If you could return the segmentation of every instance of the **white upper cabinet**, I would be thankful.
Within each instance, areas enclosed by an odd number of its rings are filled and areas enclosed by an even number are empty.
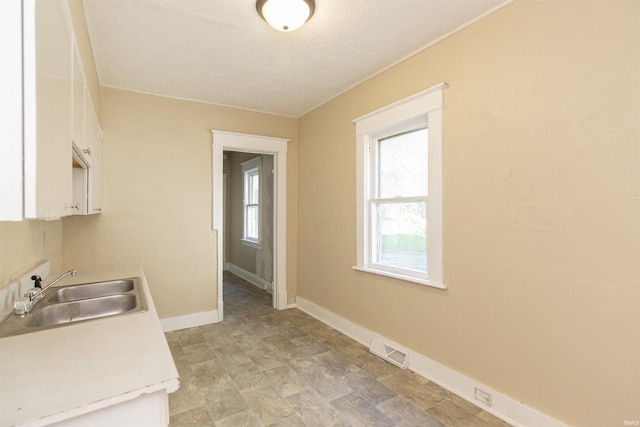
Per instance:
[[[90,151],[87,145],[84,133],[85,121],[85,101],[87,89],[86,81],[78,46],[74,37],[73,42],[73,48],[72,52],[73,56],[72,81],[72,140],[76,147],[82,152],[87,155]]]
[[[74,214],[82,215],[100,213],[102,212],[102,132],[94,109],[87,90],[84,105],[84,114],[83,137],[87,148],[82,149],[74,142],[73,192],[74,202]]]
[[[70,16],[65,1],[55,0],[47,1],[23,0],[24,110],[24,218],[57,218],[72,214],[71,126],[72,36]]]
[[[0,0],[0,54],[3,59],[0,104],[0,128],[2,139],[0,146],[0,220],[18,221],[26,218],[53,219],[73,214],[72,163],[72,143],[77,138],[80,150],[88,148],[84,142],[85,102],[86,84],[81,65],[75,63],[73,29],[67,0]]]
[[[1,0],[0,5],[0,50],[3,60],[0,105],[2,144],[0,150],[0,219],[17,221],[26,218],[52,219],[71,214],[72,189],[71,184],[71,128],[72,28],[68,7],[65,1]]]
[[[82,61],[76,41],[74,36],[73,58],[72,107],[72,137],[74,153],[73,182],[73,202],[74,214],[84,215],[102,212],[102,133],[86,80]]]
[[[100,128],[97,118],[97,115],[92,102],[88,87],[85,87],[84,94],[84,111],[83,116],[84,120],[83,129],[83,137],[84,141],[82,146],[78,145],[87,161],[92,165],[92,160],[94,156],[94,147],[96,136]]]
[[[12,1],[4,0],[0,2],[0,56],[3,60],[0,82],[0,205],[0,220],[11,220],[15,221],[23,219],[23,171],[22,162],[23,158],[22,99],[22,46],[21,42],[22,34],[22,23],[21,19],[22,9],[21,1],[17,0]]]
[[[89,214],[102,212],[102,132],[95,111],[91,108],[86,111],[91,114],[91,120],[92,124],[90,128],[91,158],[91,166],[89,169],[88,202],[88,212]]]

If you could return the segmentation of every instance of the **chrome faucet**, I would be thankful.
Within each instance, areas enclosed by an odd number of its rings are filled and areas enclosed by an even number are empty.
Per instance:
[[[43,293],[49,288],[57,283],[65,277],[69,275],[74,276],[77,274],[77,270],[73,269],[66,272],[61,275],[45,287],[41,289],[40,283],[42,279],[38,276],[33,276],[32,278],[36,283],[36,287],[28,291],[24,296],[29,298],[30,304],[30,310],[34,306],[38,299],[42,297]]]

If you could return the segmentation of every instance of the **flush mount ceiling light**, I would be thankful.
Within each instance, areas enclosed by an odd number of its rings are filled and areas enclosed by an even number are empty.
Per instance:
[[[295,30],[302,26],[314,13],[315,5],[314,0],[257,0],[256,4],[256,8],[260,16],[275,29],[285,32],[290,32]]]

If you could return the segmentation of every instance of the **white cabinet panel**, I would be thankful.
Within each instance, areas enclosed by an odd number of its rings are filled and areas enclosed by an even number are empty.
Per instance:
[[[102,134],[95,109],[91,97],[84,73],[84,69],[77,44],[74,37],[73,46],[74,58],[73,62],[72,103],[72,137],[75,155],[81,158],[74,166],[73,173],[73,197],[74,214],[87,214],[100,213],[102,209]]]
[[[161,427],[169,425],[169,412],[168,395],[165,390],[147,394],[143,394],[136,399],[130,400],[73,418],[68,419],[55,424],[51,427],[75,427],[98,426],[125,426],[148,427]]]
[[[98,213],[102,212],[102,186],[103,182],[102,175],[103,171],[102,164],[102,132],[95,113],[94,112],[93,119],[91,145],[91,166],[89,170],[89,200],[88,213]]]
[[[74,146],[73,186],[75,214],[83,215],[88,214],[101,213],[102,209],[102,133],[95,113],[90,102],[84,105],[91,107],[85,110],[85,117],[89,118],[86,123],[85,130],[86,141],[90,146],[90,164],[87,153],[82,153]]]
[[[71,150],[72,142],[72,24],[66,0],[0,0],[0,56],[3,60],[0,105],[2,140],[0,147],[0,219],[17,221],[27,218],[52,219],[71,214],[72,186]]]
[[[85,134],[85,119],[84,115],[85,111],[86,81],[76,40],[73,38],[73,48],[72,52],[73,56],[72,85],[72,141],[81,152],[87,149]]]
[[[95,131],[97,120],[95,112],[88,87],[85,86],[84,95],[84,102],[83,104],[84,108],[83,115],[84,120],[83,127],[84,133],[83,137],[84,141],[84,145],[79,147],[81,150],[88,163],[91,163],[93,156],[93,147],[95,135]]]
[[[17,0],[2,0],[0,4],[0,56],[3,60],[0,83],[0,134],[2,138],[0,145],[0,220],[7,220],[18,221],[23,218],[22,145],[23,138],[22,133],[22,46],[20,42],[22,31],[21,15],[22,11],[21,2]]]
[[[24,90],[24,218],[56,218],[71,214],[72,192],[71,144],[71,125],[72,36],[70,19],[66,3],[58,0],[52,1],[25,0],[23,2]]]
[[[92,213],[101,211],[101,130],[89,95],[81,59],[75,39],[67,0],[0,0],[0,56],[3,60],[0,87],[0,132],[2,136],[0,150],[0,221],[19,221],[26,218],[53,219],[77,213]],[[83,209],[77,208],[73,201],[78,192],[72,165],[72,148],[74,144],[84,161],[91,184],[85,192]]]

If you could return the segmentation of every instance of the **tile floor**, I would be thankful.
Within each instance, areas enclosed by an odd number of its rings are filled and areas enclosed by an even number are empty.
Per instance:
[[[367,348],[297,309],[278,311],[271,308],[271,295],[233,275],[225,273],[224,291],[225,319],[220,323],[165,333],[182,380],[181,388],[169,397],[171,427],[192,425],[203,426],[445,426],[509,426],[502,421],[411,371],[398,368],[369,353]]]

